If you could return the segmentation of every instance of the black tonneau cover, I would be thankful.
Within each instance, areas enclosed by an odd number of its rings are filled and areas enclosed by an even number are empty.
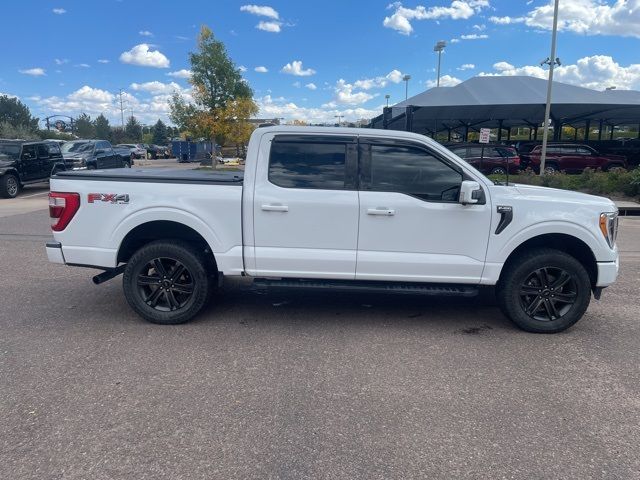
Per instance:
[[[147,168],[122,168],[118,169],[60,171],[53,178],[98,181],[133,182],[156,183],[181,183],[231,185],[242,185],[244,172],[240,171],[231,171],[201,170],[195,169],[189,170],[185,169]]]

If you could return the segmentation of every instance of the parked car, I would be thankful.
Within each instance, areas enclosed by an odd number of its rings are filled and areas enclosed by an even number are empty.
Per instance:
[[[133,158],[138,159],[147,158],[147,152],[142,144],[119,144],[115,146],[118,147],[128,148],[133,156]]]
[[[447,146],[452,152],[460,157],[481,172],[485,174],[506,174],[508,172],[515,175],[520,169],[520,158],[515,148],[501,145],[498,145],[470,143],[471,144],[456,144]]]
[[[67,169],[101,169],[131,167],[133,161],[131,153],[126,149],[122,149],[114,150],[109,141],[101,140],[76,140],[67,142],[62,145],[61,149]]]
[[[50,176],[66,168],[59,146],[54,142],[40,142],[17,140],[0,140],[0,196],[6,198],[16,197],[23,186],[49,180]]]
[[[165,147],[158,146],[153,144],[143,144],[143,146],[147,152],[147,157],[153,159],[163,158],[167,158],[167,153]]]
[[[545,163],[545,172],[550,173],[561,171],[565,171],[568,173],[581,173],[585,168],[600,169],[603,171],[609,171],[615,169],[625,169],[628,167],[626,157],[620,155],[608,154],[601,154],[591,147],[586,145],[566,143],[553,143],[547,145],[547,153]],[[523,168],[530,168],[538,174],[540,169],[542,146],[536,145],[526,154],[521,153],[521,164]]]
[[[390,130],[278,126],[256,129],[250,138],[245,172],[163,169],[62,172],[52,179],[50,198],[54,241],[45,246],[50,262],[105,269],[93,279],[98,284],[123,273],[124,294],[132,309],[148,321],[164,324],[184,323],[199,313],[225,276],[251,276],[259,287],[314,288],[330,292],[343,289],[473,297],[482,285],[495,286],[499,305],[507,316],[524,330],[551,333],[566,329],[583,317],[593,292],[598,299],[603,288],[615,282],[618,273],[617,208],[611,200],[581,193],[524,185],[497,185],[449,151],[424,135]]]

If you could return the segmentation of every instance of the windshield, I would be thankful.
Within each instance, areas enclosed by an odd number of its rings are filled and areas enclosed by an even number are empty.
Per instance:
[[[69,153],[90,152],[93,148],[93,144],[90,142],[68,142],[63,144],[61,148],[62,153]]]
[[[18,145],[4,144],[0,144],[0,159],[6,159],[8,158],[13,160],[17,160],[19,156],[20,150],[20,146]]]

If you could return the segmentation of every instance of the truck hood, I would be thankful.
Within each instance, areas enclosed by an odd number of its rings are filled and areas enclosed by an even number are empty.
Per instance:
[[[8,160],[4,159],[6,160],[0,160],[0,169],[4,168],[11,167],[15,166],[15,160]]]
[[[578,192],[553,188],[520,184],[512,185],[522,198],[536,201],[543,200],[547,202],[552,201],[557,201],[566,203],[570,203],[582,206],[588,206],[599,207],[603,209],[602,211],[618,211],[614,202],[607,198]]]

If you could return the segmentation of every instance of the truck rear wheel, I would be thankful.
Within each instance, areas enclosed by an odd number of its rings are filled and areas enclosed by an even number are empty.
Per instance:
[[[507,265],[496,291],[498,303],[503,313],[518,326],[524,330],[537,333],[557,333],[570,327],[582,317],[590,303],[591,295],[591,282],[587,271],[578,260],[564,252],[552,249],[534,249],[518,257]]]
[[[7,174],[0,177],[0,196],[6,198],[14,198],[18,195],[20,188],[20,183],[18,179],[15,175],[11,174]]]
[[[187,322],[197,315],[209,299],[211,288],[211,280],[206,267],[208,263],[203,254],[190,244],[185,242],[164,240],[150,243],[142,247],[132,255],[126,266],[123,277],[123,287],[125,296],[130,306],[141,316],[152,323],[163,324],[178,324]]]

